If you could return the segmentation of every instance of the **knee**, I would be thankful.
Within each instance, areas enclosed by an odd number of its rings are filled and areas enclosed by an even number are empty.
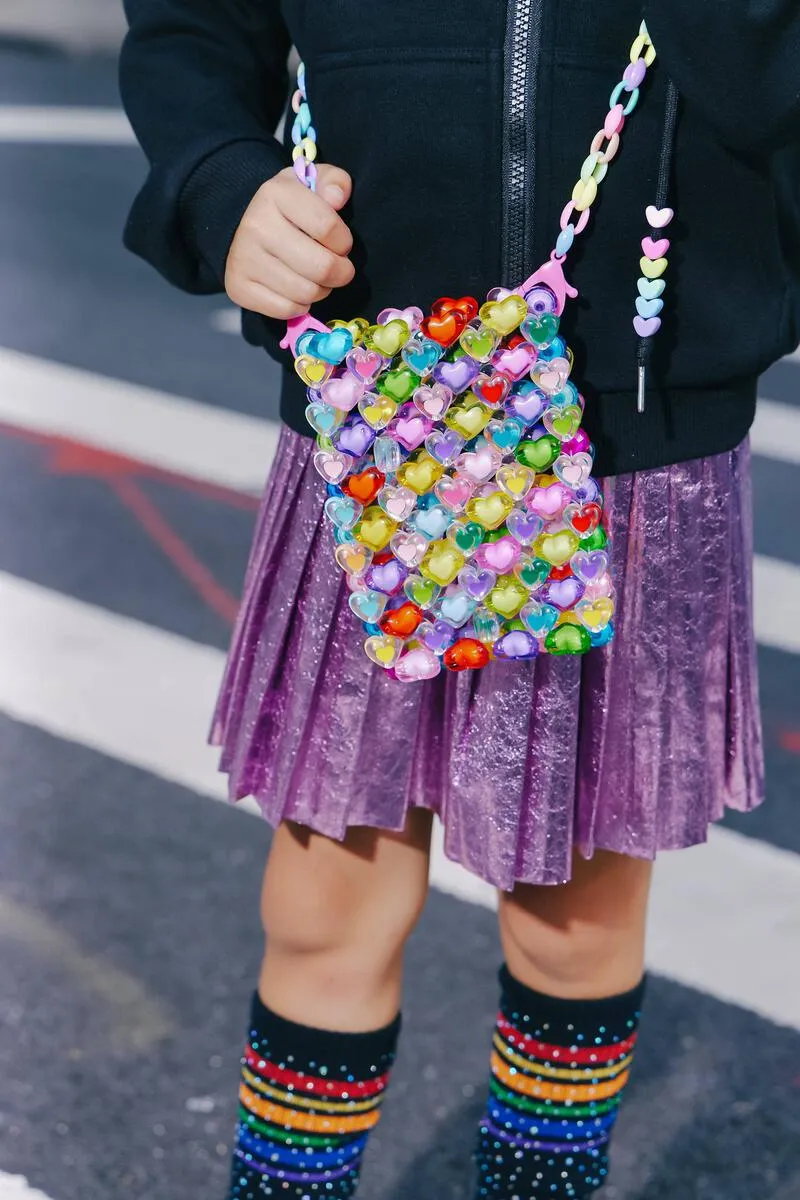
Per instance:
[[[591,924],[576,918],[555,925],[522,903],[510,899],[501,903],[500,926],[505,953],[513,974],[548,992],[571,991],[585,981],[596,980],[616,959],[626,939],[616,931]]]

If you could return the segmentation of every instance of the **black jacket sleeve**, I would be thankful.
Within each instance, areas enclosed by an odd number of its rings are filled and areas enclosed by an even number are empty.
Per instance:
[[[744,152],[769,153],[800,138],[800,0],[645,0],[645,15],[649,33],[666,68],[681,92],[706,116],[728,146]]]
[[[291,160],[273,134],[284,109],[288,91],[287,61],[291,42],[275,0],[124,0],[130,28],[119,60],[122,101],[151,166],[148,177],[132,208],[125,231],[125,246],[155,266],[170,282],[192,293],[222,291],[228,249],[245,209],[262,183],[285,167]]]

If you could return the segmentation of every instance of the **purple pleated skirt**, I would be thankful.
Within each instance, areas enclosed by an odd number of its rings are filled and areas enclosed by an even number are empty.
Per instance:
[[[528,663],[493,663],[482,672],[446,673],[422,685],[396,683],[364,656],[362,626],[348,609],[346,588],[333,556],[332,531],[321,518],[326,491],[312,464],[313,440],[284,429],[262,502],[239,615],[212,729],[233,800],[253,795],[271,825],[288,819],[339,840],[353,824],[400,831],[412,805],[434,810],[444,822],[446,854],[500,889],[511,889],[517,881],[557,884],[570,878],[573,848],[588,856],[597,848],[642,857],[702,842],[727,807],[750,810],[763,799],[763,765],[752,610],[752,537],[749,448],[603,481],[619,607],[613,644],[582,657],[543,657]]]

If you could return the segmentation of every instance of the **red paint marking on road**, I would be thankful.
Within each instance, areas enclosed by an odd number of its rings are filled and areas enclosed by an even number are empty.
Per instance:
[[[52,448],[53,452],[50,467],[56,473],[79,475],[92,478],[105,479],[132,476],[139,478],[153,478],[226,505],[247,511],[257,511],[260,502],[257,497],[234,489],[189,477],[128,457],[61,436],[28,429],[0,422],[0,432],[31,443]]]
[[[780,731],[778,739],[781,748],[790,753],[800,755],[800,730],[787,730],[785,729]]]
[[[231,625],[235,621],[238,609],[238,600],[218,583],[210,571],[196,556],[189,546],[172,528],[156,507],[142,491],[136,481],[129,476],[118,476],[107,481],[110,488],[135,517],[154,542],[159,546],[179,573],[186,579],[210,608]]]

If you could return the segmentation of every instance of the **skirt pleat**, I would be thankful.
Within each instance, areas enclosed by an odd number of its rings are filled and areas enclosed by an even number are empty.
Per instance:
[[[763,800],[763,765],[752,610],[752,525],[748,445],[721,455],[603,481],[619,605],[612,645],[581,658],[543,656],[529,663],[496,663],[478,673],[447,673],[421,685],[400,685],[365,658],[360,624],[348,609],[348,593],[333,557],[332,534],[321,516],[326,492],[312,465],[313,441],[284,428],[260,509],[242,600],[212,729],[233,800],[254,795],[270,824],[291,820],[338,840],[355,824],[400,831],[411,807],[430,808],[442,818],[446,854],[502,890],[518,882],[557,883],[569,879],[574,849],[589,857],[598,848],[641,857],[702,842],[727,807],[750,810]]]

